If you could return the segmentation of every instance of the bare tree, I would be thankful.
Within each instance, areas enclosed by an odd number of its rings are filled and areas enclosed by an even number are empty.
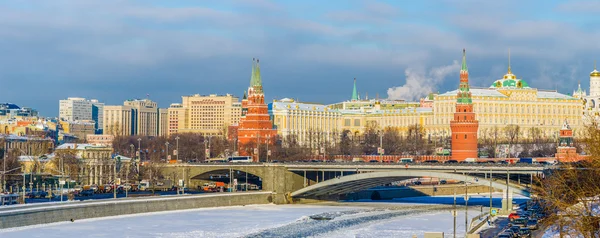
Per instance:
[[[504,133],[509,143],[509,155],[512,148],[512,144],[513,145],[518,142],[519,135],[521,134],[520,126],[511,124],[511,125],[506,126],[503,130],[504,130]]]
[[[590,125],[586,126],[586,135],[582,140],[582,144],[589,145],[584,147],[589,157],[585,160],[578,163],[566,163],[561,165],[559,169],[555,169],[546,178],[542,178],[539,182],[539,187],[535,190],[545,201],[548,211],[551,215],[547,223],[558,224],[561,235],[569,235],[572,237],[600,237],[600,217],[597,211],[592,210],[600,204],[600,147],[596,146],[600,143],[600,131],[598,121],[593,121]]]

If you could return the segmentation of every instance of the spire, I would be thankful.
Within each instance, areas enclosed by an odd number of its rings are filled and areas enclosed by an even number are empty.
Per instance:
[[[256,65],[254,73],[255,73],[255,81],[253,86],[257,86],[262,88],[262,81],[261,77],[260,68],[259,59],[256,59]]]
[[[255,58],[253,58],[252,61],[252,68],[251,77],[250,86],[252,87],[254,85],[255,79]]]
[[[472,100],[471,95],[468,79],[468,71],[466,61],[466,51],[467,50],[463,49],[463,57],[461,70],[460,75],[460,81],[459,88],[457,94],[457,103],[462,104],[472,104]]]
[[[243,99],[247,99],[247,92],[245,91],[244,90]]]
[[[510,47],[508,50],[508,73],[506,74],[512,74],[511,69],[511,64],[510,51]]]
[[[353,89],[352,96],[351,100],[359,100],[356,86],[356,78],[354,78],[354,84]]]
[[[468,71],[468,70],[466,62],[466,51],[467,50],[463,49],[463,55],[462,64],[461,71]]]

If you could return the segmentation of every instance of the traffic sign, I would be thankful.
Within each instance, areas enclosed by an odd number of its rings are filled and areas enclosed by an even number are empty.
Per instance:
[[[138,151],[136,151],[136,156],[140,157],[138,156],[140,156],[140,152]]]
[[[61,185],[65,185],[66,181],[64,180],[59,180],[59,184]]]
[[[259,153],[258,148],[254,148],[254,154],[258,154]]]
[[[271,150],[268,150],[267,153],[270,157],[271,155]]]
[[[173,155],[177,155],[178,151],[176,150],[174,150],[173,153]]]
[[[168,155],[168,160],[171,160],[171,155]]]
[[[238,184],[238,180],[236,179],[233,180],[234,186],[237,186]]]
[[[182,187],[184,182],[184,180],[183,179],[179,179],[179,186]]]

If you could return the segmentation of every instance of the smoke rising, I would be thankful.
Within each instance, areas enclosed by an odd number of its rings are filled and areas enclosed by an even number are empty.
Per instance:
[[[406,100],[415,101],[424,96],[434,91],[437,85],[449,74],[458,72],[460,68],[458,61],[454,61],[453,64],[439,67],[433,68],[428,72],[424,69],[407,68],[405,71],[406,81],[403,86],[394,87],[387,89],[388,98],[395,100],[401,99]],[[457,80],[458,82],[458,74],[456,74]]]

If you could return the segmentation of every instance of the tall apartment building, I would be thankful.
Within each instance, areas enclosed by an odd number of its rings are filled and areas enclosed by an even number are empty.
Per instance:
[[[157,103],[152,101],[148,99],[136,99],[134,100],[126,100],[123,105],[131,107],[132,111],[132,130],[131,134],[135,135],[158,136],[158,108]]]
[[[132,135],[132,108],[129,106],[104,106],[103,117],[104,115],[103,133],[107,135],[121,136],[125,136]]]
[[[182,104],[176,103],[171,105],[168,110],[168,134],[191,132],[196,133],[201,133],[207,135],[226,135],[227,128],[231,125],[237,125],[240,119],[242,107],[237,97],[229,94],[225,95],[217,95],[213,94],[208,96],[196,94],[189,96],[182,96]]]
[[[74,97],[70,97],[59,101],[59,119],[66,121],[95,121],[95,128],[97,131],[103,128],[103,110],[104,104],[95,99],[89,100],[82,98]]]

